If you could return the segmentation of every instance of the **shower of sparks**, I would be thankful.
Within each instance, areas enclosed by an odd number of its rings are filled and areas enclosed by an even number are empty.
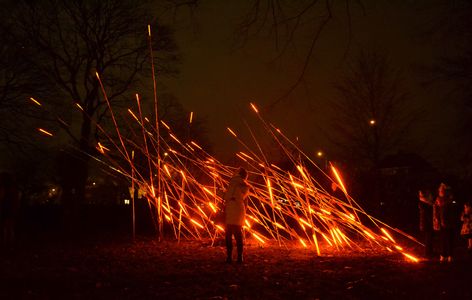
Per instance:
[[[393,232],[416,242],[413,238],[367,214],[348,193],[338,169],[331,165],[333,179],[325,173],[279,129],[265,121],[255,104],[250,103],[250,107],[266,131],[266,136],[271,137],[282,150],[297,172],[289,172],[267,161],[266,155],[253,135],[258,148],[254,151],[228,126],[227,131],[248,151],[235,153],[249,171],[250,193],[246,210],[246,237],[261,245],[271,240],[281,245],[293,245],[292,241],[297,241],[301,247],[312,250],[316,256],[335,250],[354,250],[363,251],[363,246],[402,254],[408,261],[417,262],[418,258],[406,252],[393,237]],[[152,216],[160,235],[174,235],[176,239],[197,239],[210,238],[214,240],[224,234],[223,224],[216,222],[214,217],[224,208],[223,192],[236,169],[220,162],[190,137],[180,138],[165,121],[157,118],[154,124],[141,111],[139,95],[136,95],[136,107],[127,109],[126,121],[135,124],[133,138],[121,134],[119,126],[98,73],[96,74],[114,125],[115,134],[106,133],[101,126],[96,126],[104,134],[104,139],[96,145],[99,155],[96,160],[127,178],[144,196],[150,207]],[[341,186],[345,196],[342,200],[332,196],[320,183],[321,179],[335,182]],[[315,178],[309,170],[320,170],[325,178]],[[52,136],[48,131],[38,128],[41,133]],[[39,105],[37,101],[30,97],[32,103]],[[193,111],[188,119],[192,123]],[[148,26],[149,38],[152,32]]]
[[[248,147],[248,153],[239,152],[235,155],[242,160],[249,170],[251,187],[247,210],[245,231],[257,243],[262,245],[271,239],[284,246],[289,241],[297,241],[301,247],[312,249],[315,255],[323,255],[323,251],[341,250],[346,249],[361,250],[359,240],[364,240],[366,245],[400,253],[410,261],[415,262],[419,259],[407,252],[393,239],[393,231],[400,235],[409,237],[368,215],[348,194],[338,169],[331,166],[334,176],[330,180],[340,185],[347,199],[337,199],[327,192],[315,177],[310,174],[309,169],[317,168],[316,164],[304,165],[310,159],[302,152],[284,151],[298,172],[293,174],[267,162],[263,153],[259,155]],[[130,107],[128,117],[136,124],[137,132],[141,132],[139,139],[130,140],[122,136],[118,138],[118,142],[112,139],[98,143],[96,147],[102,157],[96,157],[100,162],[126,176],[146,197],[156,224],[177,238],[199,239],[208,238],[215,239],[223,234],[223,224],[215,223],[214,216],[225,206],[221,195],[236,170],[219,162],[194,141],[185,142],[162,120],[167,133],[160,137],[161,148],[157,150],[156,129],[148,122],[142,122],[143,117],[139,108],[133,114]],[[268,132],[281,147],[291,142],[279,130],[271,129],[257,112]],[[134,151],[135,155],[142,158],[139,166],[130,154]],[[246,145],[229,127],[228,132],[241,143]],[[157,151],[161,152],[161,163],[157,164]],[[125,163],[120,164],[116,159],[118,154]],[[116,134],[121,135],[116,122]],[[42,133],[50,135],[46,130],[39,129]],[[162,190],[158,190],[158,181]],[[112,150],[116,155],[109,155]],[[300,157],[307,158],[302,161]]]

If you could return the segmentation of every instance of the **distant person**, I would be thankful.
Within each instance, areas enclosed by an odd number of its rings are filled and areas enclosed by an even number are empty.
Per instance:
[[[425,257],[432,258],[433,254],[433,198],[431,192],[428,190],[420,190],[418,194],[419,200],[418,204],[419,212],[419,228],[422,235],[423,240],[425,247]]]
[[[231,179],[228,187],[224,195],[225,205],[225,237],[227,253],[226,263],[232,263],[232,250],[233,248],[232,239],[233,234],[236,240],[237,252],[237,263],[243,263],[243,235],[242,228],[244,224],[247,204],[247,197],[249,190],[249,186],[247,182],[248,173],[244,168],[240,168],[237,172]]]
[[[461,231],[461,236],[465,238],[467,241],[468,246],[467,247],[469,253],[472,253],[472,206],[471,202],[466,202],[464,205],[464,209],[461,215],[462,226]]]
[[[435,201],[433,208],[434,219],[433,220],[434,226],[436,230],[439,229],[440,237],[440,262],[452,262],[453,258],[454,230],[454,222],[455,224],[452,202],[453,197],[451,192],[451,188],[445,184],[441,183],[438,189],[438,195]]]
[[[2,244],[5,246],[11,246],[15,239],[15,227],[19,209],[20,195],[16,181],[13,175],[8,173],[2,173],[0,176],[0,219],[2,239]]]

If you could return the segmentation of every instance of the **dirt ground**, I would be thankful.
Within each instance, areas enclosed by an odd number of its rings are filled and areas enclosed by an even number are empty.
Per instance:
[[[55,239],[18,244],[13,250],[2,250],[0,258],[0,299],[414,299],[472,299],[471,263],[464,249],[458,249],[458,258],[452,264],[441,264],[437,261],[407,262],[401,256],[371,251],[363,253],[337,253],[316,257],[313,252],[299,247],[286,248],[275,245],[260,247],[254,244],[247,245],[244,265],[224,264],[225,255],[223,246],[211,246],[209,242],[185,241],[178,243],[174,241],[158,242],[154,239],[142,238],[135,242],[110,238],[105,241],[101,239],[66,242]]]

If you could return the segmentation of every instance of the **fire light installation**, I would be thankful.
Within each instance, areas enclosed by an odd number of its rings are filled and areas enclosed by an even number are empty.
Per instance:
[[[418,258],[404,250],[393,237],[393,232],[403,239],[415,239],[367,214],[349,194],[338,169],[330,163],[332,177],[323,170],[278,128],[264,119],[254,103],[250,103],[250,107],[266,133],[271,137],[294,166],[293,172],[287,171],[270,162],[252,131],[250,132],[257,149],[253,149],[228,126],[227,131],[247,150],[235,154],[248,169],[251,187],[247,210],[247,217],[244,228],[247,237],[262,245],[275,241],[278,245],[288,247],[297,242],[300,247],[311,249],[317,256],[334,251],[352,250],[363,251],[368,247],[381,251],[401,253],[408,261],[419,262]],[[133,186],[145,191],[147,201],[160,236],[171,234],[177,239],[200,239],[209,238],[213,241],[222,236],[224,229],[214,218],[223,207],[222,191],[235,171],[232,167],[225,165],[209,154],[194,140],[183,142],[165,121],[158,119],[158,105],[154,72],[154,63],[152,60],[154,87],[155,122],[142,115],[140,96],[136,93],[136,104],[128,109],[129,118],[136,124],[133,140],[123,136],[99,75],[96,73],[114,125],[116,138],[96,124],[107,140],[97,143],[96,148],[101,155],[93,158],[99,162],[129,179]],[[317,169],[327,181],[335,182],[340,186],[345,196],[341,200],[328,193],[315,177],[311,175],[309,169]],[[37,128],[41,134],[51,137],[53,133],[46,129]],[[142,158],[141,165],[129,154],[133,152]],[[29,99],[40,108],[42,103],[33,98]],[[194,117],[193,111],[189,117],[189,127]],[[151,28],[147,29],[151,41]]]

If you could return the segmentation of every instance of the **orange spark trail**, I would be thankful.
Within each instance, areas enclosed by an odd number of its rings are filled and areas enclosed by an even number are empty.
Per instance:
[[[405,251],[393,238],[399,236],[415,240],[395,228],[391,234],[385,228],[392,228],[366,213],[358,204],[354,207],[352,198],[347,196],[348,203],[327,193],[326,181],[337,182],[344,193],[348,195],[339,171],[331,164],[332,174],[326,174],[293,142],[284,135],[280,129],[265,121],[255,104],[250,103],[250,108],[257,114],[257,118],[262,124],[264,138],[272,138],[285,156],[286,165],[272,163],[272,149],[265,149],[264,143],[258,137],[259,132],[247,126],[252,138],[251,143],[247,143],[228,127],[228,132],[245,148],[234,153],[249,172],[250,190],[246,211],[245,230],[261,245],[272,239],[285,246],[291,240],[295,246],[299,243],[305,248],[314,246],[319,257],[323,251],[341,251],[371,247],[384,252],[390,251],[403,256],[413,263],[419,259]],[[192,139],[189,130],[186,137],[179,136],[178,131],[173,131],[165,121],[160,119],[157,110],[157,97],[155,93],[155,123],[143,116],[139,97],[136,93],[137,110],[134,106],[125,114],[126,121],[139,124],[139,130],[134,131],[133,139],[121,135],[119,125],[106,94],[100,76],[96,73],[97,78],[108,106],[116,133],[115,138],[103,131],[108,139],[96,145],[98,154],[97,161],[126,178],[141,190],[145,191],[152,217],[161,234],[169,229],[180,242],[181,238],[201,239],[210,237],[212,241],[222,236],[224,229],[212,219],[224,205],[223,195],[236,169],[220,162]],[[141,164],[137,164],[129,155],[130,151],[139,152]],[[187,128],[193,123],[193,112],[189,112]],[[49,131],[37,128],[43,135],[54,136]],[[148,25],[148,35],[151,42],[151,27]],[[39,102],[31,98],[32,103],[40,106]],[[297,169],[293,177],[289,170]],[[155,84],[154,64],[153,60],[153,81]],[[164,130],[161,137],[159,126]],[[82,107],[76,102],[77,107],[83,111]]]
[[[39,106],[42,106],[42,104],[38,101],[32,97],[30,97],[30,100],[34,103]]]
[[[347,191],[339,174],[336,168],[331,164],[331,168],[340,186],[345,194],[347,194]]]
[[[230,128],[228,126],[227,129],[234,137],[237,137],[236,133]]]
[[[254,105],[256,104],[250,103],[250,105],[255,112],[258,113],[259,113],[259,112],[256,106]]]
[[[52,133],[44,129],[40,128],[38,128],[38,131],[44,134],[52,137],[53,135]]]

